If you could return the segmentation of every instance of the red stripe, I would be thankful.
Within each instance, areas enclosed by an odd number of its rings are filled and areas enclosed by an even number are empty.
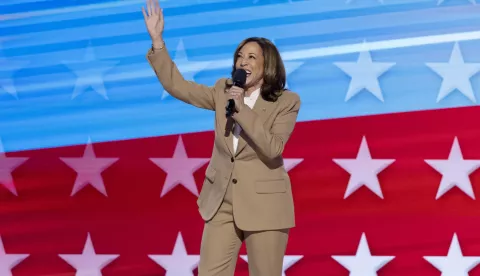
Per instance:
[[[296,204],[297,226],[292,232],[287,254],[305,256],[287,271],[287,275],[348,275],[348,271],[332,259],[330,255],[355,255],[362,232],[365,232],[373,255],[396,255],[377,275],[399,276],[404,275],[420,276],[441,275],[436,269],[423,259],[423,255],[446,255],[454,232],[458,234],[464,255],[480,255],[480,224],[475,222],[480,214],[480,201],[471,199],[457,188],[452,189],[439,199],[434,200],[442,176],[426,163],[423,159],[447,159],[453,140],[457,136],[465,159],[480,159],[480,130],[477,122],[480,117],[480,107],[463,108],[405,113],[299,123],[283,155],[287,158],[304,158],[303,162],[290,171]],[[95,144],[94,149],[97,157],[119,157],[118,161],[104,171],[102,175],[108,194],[107,198],[90,186],[82,189],[74,197],[70,195],[77,173],[61,161],[58,157],[81,157],[85,146],[79,146],[11,153],[6,156],[31,157],[14,171],[13,175],[18,197],[0,187],[0,233],[7,253],[32,254],[13,270],[14,275],[73,275],[74,270],[56,254],[80,254],[89,231],[97,253],[122,255],[103,270],[103,275],[162,275],[164,270],[147,257],[148,254],[171,254],[179,230],[181,231],[189,253],[198,254],[203,224],[197,212],[196,197],[179,185],[160,199],[160,193],[166,174],[147,158],[154,157],[171,157],[179,136],[170,136]],[[384,196],[383,200],[364,187],[343,199],[350,175],[333,162],[332,158],[355,158],[363,135],[366,139],[373,158],[397,159],[378,176]],[[181,135],[189,157],[210,157],[213,141],[213,132]],[[206,165],[193,174],[200,190]],[[480,171],[470,174],[475,193],[480,180]],[[238,275],[248,275],[246,262],[238,260]],[[480,268],[470,271],[470,276],[480,275]]]

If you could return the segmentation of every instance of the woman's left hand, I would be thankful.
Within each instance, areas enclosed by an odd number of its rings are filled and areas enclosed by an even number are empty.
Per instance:
[[[230,99],[234,99],[235,103],[235,108],[237,112],[240,112],[244,107],[245,106],[244,101],[244,96],[245,92],[244,89],[241,88],[236,86],[232,86],[229,90],[229,97]]]

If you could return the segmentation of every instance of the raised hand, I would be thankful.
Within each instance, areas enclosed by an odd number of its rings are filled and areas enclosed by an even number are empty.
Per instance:
[[[163,43],[163,39],[162,36],[164,28],[164,23],[163,10],[160,8],[158,0],[146,0],[147,10],[142,6],[142,11],[147,29],[154,45],[159,43]]]

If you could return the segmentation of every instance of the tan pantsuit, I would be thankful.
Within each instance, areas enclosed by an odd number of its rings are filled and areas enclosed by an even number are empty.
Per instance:
[[[206,222],[202,240],[202,244],[200,254],[202,257],[198,269],[199,275],[234,276],[235,266],[237,262],[237,258],[242,242],[246,243],[249,267],[249,275],[253,276],[258,275],[281,275],[283,262],[283,258],[287,243],[289,229],[266,231],[243,231],[237,227],[234,221],[233,213],[232,190],[230,185],[227,190],[224,200],[218,211],[211,221]]]
[[[185,80],[172,60],[166,47],[160,50],[149,50],[147,58],[163,87],[172,96],[184,102],[197,107],[215,111],[215,140],[211,159],[206,171],[205,179],[197,202],[201,216],[205,221],[205,225],[200,252],[199,276],[233,275],[238,256],[238,252],[242,242],[246,242],[250,276],[281,276],[283,260],[288,240],[288,230],[295,226],[294,207],[290,179],[284,167],[282,154],[285,146],[294,128],[300,107],[300,99],[294,92],[286,91],[274,102],[266,101],[260,96],[252,109],[246,107],[227,120],[225,113],[225,107],[227,102],[226,91],[227,83],[231,79],[220,79],[211,87]],[[233,123],[239,124],[242,130],[239,137],[237,150],[233,151]]]

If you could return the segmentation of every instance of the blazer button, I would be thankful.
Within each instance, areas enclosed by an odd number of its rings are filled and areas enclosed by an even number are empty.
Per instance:
[[[231,181],[235,184],[238,182],[236,181],[238,180],[234,179]]]
[[[232,161],[230,162],[234,162],[234,158],[232,156],[230,160]]]

